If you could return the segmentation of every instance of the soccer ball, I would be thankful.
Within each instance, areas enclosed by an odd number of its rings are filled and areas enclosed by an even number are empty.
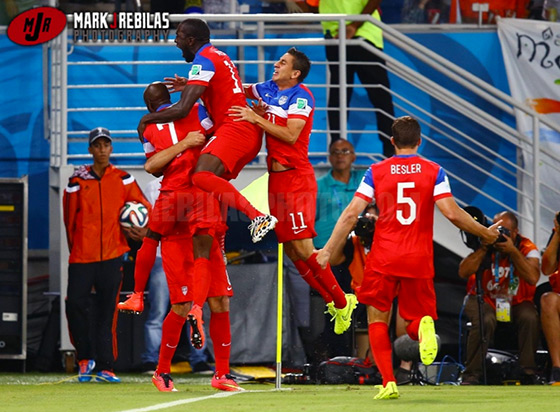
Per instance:
[[[135,202],[126,202],[124,206],[121,208],[119,216],[119,222],[121,226],[129,228],[132,227],[138,227],[142,228],[146,226],[148,222],[149,218],[148,214],[148,210],[143,204]]]

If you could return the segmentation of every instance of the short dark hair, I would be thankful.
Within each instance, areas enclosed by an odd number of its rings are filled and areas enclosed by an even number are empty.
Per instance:
[[[190,35],[194,37],[196,40],[208,42],[210,38],[210,30],[208,26],[204,20],[198,19],[189,18],[182,21],[179,25],[178,29],[182,29],[184,25],[192,30],[190,30]]]
[[[518,227],[518,219],[516,215],[513,212],[509,211],[504,211],[497,214],[499,215],[497,216],[509,218],[508,219],[513,223],[513,229],[517,229]]]
[[[294,46],[287,51],[287,53],[294,57],[293,69],[300,71],[300,75],[297,79],[299,83],[303,82],[310,70],[311,64],[309,59],[306,54],[298,50]]]
[[[421,137],[421,129],[417,120],[409,116],[404,116],[394,120],[392,127],[392,134],[397,148],[412,148],[418,145]]]

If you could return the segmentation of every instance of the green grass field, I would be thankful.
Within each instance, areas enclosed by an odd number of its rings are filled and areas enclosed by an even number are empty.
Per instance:
[[[149,375],[120,375],[122,384],[93,383],[79,383],[71,375],[30,373],[22,374],[0,374],[0,412],[30,411],[51,412],[150,411],[188,411],[236,412],[303,411],[307,412],[402,411],[452,412],[459,411],[477,412],[482,411],[502,412],[529,411],[560,411],[560,387],[540,386],[473,386],[469,387],[447,386],[399,386],[401,396],[399,400],[373,401],[373,396],[377,391],[373,386],[329,385],[283,385],[280,391],[275,390],[274,385],[246,383],[242,386],[248,391],[234,394],[216,391],[210,387],[210,378],[187,374],[174,376],[175,386],[180,391],[172,393],[159,393],[151,383]]]

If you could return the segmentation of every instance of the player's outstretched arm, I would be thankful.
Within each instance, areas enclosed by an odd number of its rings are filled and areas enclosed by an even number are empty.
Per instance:
[[[178,155],[189,148],[202,145],[206,140],[204,135],[199,131],[188,132],[186,137],[169,147],[156,153],[148,158],[143,168],[149,173],[155,175],[161,175],[167,164],[171,161]]]
[[[187,85],[182,91],[180,100],[175,104],[164,110],[157,112],[149,113],[143,116],[138,126],[138,133],[141,138],[148,123],[166,123],[186,117],[189,113],[194,104],[200,97],[206,89],[206,86],[200,85]]]
[[[460,207],[457,204],[454,198],[451,196],[437,200],[436,204],[444,216],[452,223],[460,229],[473,234],[481,238],[484,244],[493,244],[497,239],[499,235],[498,228],[502,221],[497,222],[488,228],[479,223]]]
[[[273,123],[263,117],[259,116],[255,110],[248,107],[236,106],[232,106],[230,110],[230,116],[235,117],[235,121],[246,121],[259,126],[266,132],[280,140],[290,144],[294,144],[298,138],[305,125],[306,121],[302,119],[289,119],[286,126],[281,126]]]
[[[356,223],[358,217],[368,205],[367,201],[359,197],[355,196],[340,216],[330,237],[323,249],[318,252],[317,261],[324,269],[329,262],[332,254],[337,250],[343,247],[343,245],[348,235]]]

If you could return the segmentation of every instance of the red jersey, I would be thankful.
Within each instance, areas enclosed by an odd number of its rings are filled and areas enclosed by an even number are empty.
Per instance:
[[[495,308],[495,300],[498,295],[503,295],[510,294],[512,297],[512,305],[518,304],[524,301],[533,301],[536,287],[531,285],[517,275],[513,266],[507,256],[498,256],[498,262],[496,262],[496,253],[492,253],[491,258],[491,267],[483,271],[482,278],[482,287],[484,291],[484,300]],[[536,246],[527,238],[518,235],[521,239],[518,247],[521,253],[527,258],[541,258]],[[476,294],[475,282],[476,284],[475,274],[468,279],[467,289],[468,293],[472,295]]]
[[[212,122],[208,116],[205,107],[196,103],[193,108],[186,117],[169,123],[164,123],[148,124],[144,132],[144,151],[148,159],[158,152],[167,148],[184,139],[188,133],[197,130],[205,134],[212,128]],[[191,178],[202,148],[202,146],[187,149],[168,164],[163,172],[163,179],[161,183],[161,191],[173,191],[183,189],[191,185]],[[157,111],[164,110],[171,105],[162,105]]]
[[[373,165],[367,170],[355,195],[371,203],[374,198],[379,210],[379,217],[377,221],[372,250],[367,259],[367,270],[371,270],[384,274],[402,277],[433,278],[434,274],[433,259],[433,218],[435,201],[451,195],[448,179],[443,169],[437,164],[415,155],[398,155]]]
[[[207,86],[201,97],[202,100],[217,128],[218,128],[225,122],[233,122],[233,118],[228,115],[229,110],[233,105],[244,106],[247,104],[242,83],[236,67],[230,59],[228,55],[208,43],[198,50],[193,61],[191,69],[188,76],[188,84]]]
[[[302,119],[306,122],[296,142],[292,145],[266,133],[267,160],[270,171],[272,159],[289,168],[296,168],[301,173],[314,173],[313,167],[309,161],[308,154],[309,141],[313,123],[315,100],[310,90],[304,84],[299,84],[289,89],[280,90],[274,81],[270,80],[263,83],[254,84],[248,90],[249,97],[256,99],[261,98],[267,106],[266,117],[270,122],[285,127],[289,119]]]

